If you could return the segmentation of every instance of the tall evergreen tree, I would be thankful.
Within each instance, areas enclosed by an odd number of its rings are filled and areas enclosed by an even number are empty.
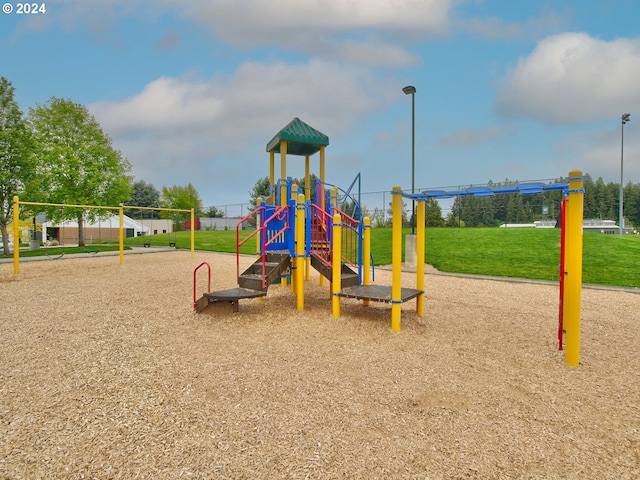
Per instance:
[[[156,208],[160,207],[160,193],[153,184],[147,183],[143,180],[140,180],[133,183],[132,187],[131,198],[124,204],[127,205],[143,207]],[[144,215],[140,215],[140,210],[124,208],[124,214],[133,218],[160,218],[158,212],[159,211],[145,211]]]

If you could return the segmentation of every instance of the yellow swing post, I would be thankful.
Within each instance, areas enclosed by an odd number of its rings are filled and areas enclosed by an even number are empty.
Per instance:
[[[416,272],[416,289],[422,292],[424,292],[424,280],[425,258],[425,225],[426,209],[425,198],[418,200],[417,207],[417,215],[416,220],[417,224],[416,231],[416,255],[417,259]],[[419,293],[416,302],[416,311],[417,315],[422,316],[424,315],[424,293]]]
[[[363,285],[371,285],[371,252],[370,248],[371,228],[370,217],[363,217],[363,228],[362,273],[362,281]],[[363,300],[363,306],[368,306],[371,302],[368,300]]]
[[[295,234],[296,238],[295,247],[295,251],[296,255],[294,259],[295,265],[295,279],[296,305],[298,310],[304,310],[304,276],[305,254],[305,231],[304,231],[306,216],[306,203],[304,194],[298,194],[297,198],[295,222]]]
[[[394,186],[392,192],[392,287],[392,293],[391,297],[392,309],[392,324],[391,326],[393,331],[400,331],[401,327],[401,283],[402,227],[402,198],[400,186]]]
[[[565,271],[560,273],[565,274],[563,308],[563,321],[565,332],[565,362],[571,366],[579,366],[580,338],[580,320],[582,276],[583,238],[583,199],[584,195],[582,174],[581,170],[574,170],[569,173],[569,183],[565,214]]]
[[[119,263],[123,265],[124,259],[124,221],[123,204],[121,204],[118,210],[119,214]]]
[[[14,195],[13,200],[13,245],[14,243],[13,252],[13,256],[14,274],[19,274],[19,245],[20,241],[19,236],[19,197]]]
[[[338,295],[341,290],[341,263],[342,241],[341,236],[342,230],[341,217],[338,213],[333,216],[333,225],[332,232],[333,234],[331,252],[332,250],[332,280],[331,284],[332,300],[332,313],[334,318],[339,318],[341,313],[340,298]]]

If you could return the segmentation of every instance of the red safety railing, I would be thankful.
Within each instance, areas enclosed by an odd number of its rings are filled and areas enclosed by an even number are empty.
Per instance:
[[[310,228],[310,254],[314,255],[318,259],[329,267],[331,266],[331,231],[332,219],[329,214],[316,204],[311,204],[310,215],[311,215]]]
[[[239,259],[240,247],[260,233],[260,251],[262,263],[262,287],[266,288],[266,255],[267,247],[275,243],[284,241],[285,232],[291,229],[288,221],[289,207],[285,206],[276,207],[271,215],[265,219],[261,219],[265,216],[266,209],[263,205],[251,212],[238,222],[236,226],[236,261],[237,275],[239,278],[240,272],[240,263]],[[241,241],[239,235],[240,225],[254,218],[257,224],[261,224],[250,234]],[[283,228],[269,229],[270,223],[283,222]]]
[[[359,257],[361,246],[361,241],[360,222],[342,211],[336,208],[335,212],[341,216],[342,230],[342,246],[341,257],[344,262],[352,266],[357,267],[360,263]]]
[[[208,269],[208,284],[207,293],[211,293],[211,267],[207,262],[203,262],[197,266],[194,270],[193,275],[193,305],[194,311],[197,307],[197,279],[196,275],[198,270],[202,267],[206,265]]]
[[[318,205],[311,204],[311,226],[310,253],[328,266],[332,267],[332,260],[331,241],[332,217],[325,211],[321,209]],[[339,209],[335,208],[333,211],[341,216],[342,230],[342,245],[340,255],[341,260],[350,265],[357,267],[360,263],[359,254],[360,256],[361,242],[360,222]]]

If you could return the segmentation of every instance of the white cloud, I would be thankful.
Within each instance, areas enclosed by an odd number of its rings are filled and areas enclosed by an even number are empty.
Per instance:
[[[237,42],[249,42],[265,35],[276,35],[280,32],[299,32],[311,35],[318,30],[346,31],[371,28],[393,30],[410,29],[415,30],[440,31],[447,25],[449,12],[452,7],[452,0],[336,0],[311,1],[289,0],[245,0],[241,2],[225,0],[193,0],[189,2],[167,0],[181,6],[185,15],[192,18],[214,30],[215,35]]]
[[[219,204],[225,201],[207,192],[214,178],[218,185],[230,178],[247,178],[250,183],[268,174],[268,156],[265,150],[267,142],[293,118],[297,117],[333,138],[365,120],[372,112],[386,108],[398,95],[397,88],[373,77],[367,70],[318,61],[301,64],[275,64],[245,63],[230,76],[220,76],[204,79],[187,76],[180,78],[161,77],[151,82],[139,93],[121,101],[92,103],[89,108],[106,132],[113,138],[114,144],[135,167],[134,175],[161,187],[169,172],[174,172],[175,182],[180,184],[180,176],[197,180],[191,180],[206,202]],[[252,184],[241,186],[234,194],[245,202]]]
[[[172,78],[162,77],[148,84],[139,94],[120,103],[110,102],[104,102],[93,104],[90,108],[101,121],[105,127],[115,132],[139,129],[172,128],[187,128],[206,123],[214,119],[220,115],[223,103],[222,96],[217,94],[214,87],[205,83],[190,82]]]
[[[119,133],[154,130],[208,129],[214,132],[222,132],[233,137],[238,136],[238,125],[242,125],[243,134],[252,130],[251,126],[263,123],[267,118],[309,115],[317,119],[324,119],[341,128],[363,118],[371,111],[386,103],[384,99],[389,96],[392,90],[365,70],[318,61],[312,61],[305,64],[276,64],[245,63],[231,77],[215,77],[210,79],[176,78],[162,77],[151,82],[137,95],[119,102],[101,102],[90,105],[91,110],[107,131]]]
[[[331,0],[315,1],[283,0],[247,0],[240,2],[217,0],[183,2],[172,0],[165,0],[182,8],[182,14],[208,29],[215,38],[231,44],[246,47],[260,47],[273,46],[289,52],[304,52],[318,57],[347,61],[353,64],[403,67],[417,63],[416,57],[399,45],[398,38],[403,38],[409,43],[415,43],[418,38],[443,32],[448,26],[453,0]]]
[[[177,13],[201,25],[215,38],[231,45],[256,48],[276,47],[288,52],[303,52],[322,58],[337,59],[357,64],[399,67],[416,64],[416,57],[399,44],[398,39],[402,38],[410,44],[427,35],[439,34],[447,29],[454,0],[327,0],[311,1],[289,0],[245,0],[241,1],[219,0],[140,0],[136,2],[125,0],[58,0],[56,8],[47,18],[45,24],[30,20],[28,29],[45,29],[57,23],[66,29],[86,29],[94,42],[122,47],[122,40],[117,18],[134,13],[140,22],[153,22],[163,14]],[[176,39],[164,38],[163,42],[174,44]]]
[[[552,123],[579,123],[607,117],[614,117],[626,111],[640,110],[640,91],[638,80],[640,76],[640,39],[620,39],[608,42],[593,38],[583,33],[567,33],[549,37],[542,41],[528,57],[520,59],[516,68],[508,74],[500,88],[496,102],[497,110],[503,115],[526,117]]]

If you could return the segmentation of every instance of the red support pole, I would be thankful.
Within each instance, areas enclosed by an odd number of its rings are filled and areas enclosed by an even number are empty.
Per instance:
[[[561,207],[561,233],[560,254],[559,277],[559,308],[558,331],[558,341],[559,345],[558,348],[561,352],[563,349],[563,333],[564,329],[563,324],[564,287],[565,271],[565,249],[566,227],[566,196],[563,196]]]

